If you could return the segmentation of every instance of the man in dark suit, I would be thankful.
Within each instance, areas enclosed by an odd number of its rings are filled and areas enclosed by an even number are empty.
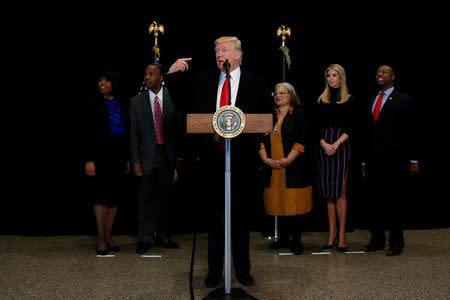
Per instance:
[[[400,255],[404,246],[404,240],[402,228],[402,217],[405,213],[406,182],[408,173],[413,175],[418,173],[416,130],[416,120],[413,101],[412,97],[395,89],[393,84],[395,77],[394,70],[390,66],[384,65],[378,68],[376,75],[376,82],[380,89],[374,101],[370,101],[367,118],[368,122],[367,158],[367,165],[363,165],[363,177],[368,177],[371,200],[370,204],[372,217],[371,240],[363,249],[367,252],[385,248],[385,229],[390,229],[388,256]]]
[[[177,115],[167,89],[162,87],[163,77],[159,66],[151,64],[146,68],[144,79],[148,91],[132,98],[130,105],[130,122],[131,162],[135,176],[139,176],[137,213],[138,223],[138,243],[136,253],[143,254],[151,248],[152,237],[157,246],[168,248],[179,248],[178,244],[169,239],[169,230],[170,188],[173,181],[177,151],[176,147],[177,137]]]
[[[268,113],[270,108],[263,78],[255,73],[248,72],[240,67],[242,60],[242,53],[241,42],[235,37],[221,37],[215,41],[216,64],[217,68],[196,72],[186,77],[188,91],[182,95],[191,95],[189,111],[193,113],[214,113],[221,105],[222,90],[226,80],[224,64],[227,59],[230,64],[231,105],[238,107],[245,113]],[[204,284],[210,288],[217,286],[222,278],[224,253],[224,154],[220,138],[215,134],[203,134],[190,136],[190,150],[186,149],[185,156],[186,168],[190,159],[192,161],[197,175],[192,183],[194,189],[198,191],[206,198],[203,210],[207,214],[208,222],[208,263],[209,271]],[[231,140],[231,221],[232,258],[238,281],[242,284],[248,286],[253,284],[253,279],[250,273],[249,240],[249,222],[255,210],[253,199],[261,202],[257,188],[258,144],[256,135],[248,134],[243,134]],[[168,73],[188,70],[189,59],[178,59],[171,67]]]

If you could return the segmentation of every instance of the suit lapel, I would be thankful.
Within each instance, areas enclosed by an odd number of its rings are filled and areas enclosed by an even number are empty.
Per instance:
[[[162,116],[163,120],[163,133],[165,133],[168,124],[167,123],[168,117],[171,113],[172,108],[170,104],[171,104],[171,100],[168,92],[166,88],[163,88],[163,112]]]
[[[147,120],[148,124],[148,128],[149,127],[151,131],[154,131],[154,124],[153,113],[150,101],[149,93],[147,92],[142,94],[143,100],[142,98],[143,104],[143,111],[144,115],[142,119],[143,120]]]
[[[220,71],[215,71],[214,74],[213,80],[213,84],[211,84],[210,96],[209,96],[211,100],[209,101],[208,102],[208,110],[206,111],[210,111],[214,112],[216,111],[217,101],[217,97],[219,85],[220,77]]]
[[[395,104],[396,104],[395,102],[396,90],[394,89],[390,95],[388,97],[382,108],[381,108],[377,122],[384,118]]]
[[[239,85],[237,92],[235,106],[241,109],[242,110],[241,106],[242,98],[245,91],[246,87],[247,80],[245,71],[241,68],[241,72],[240,76]],[[243,91],[244,89],[244,92]]]

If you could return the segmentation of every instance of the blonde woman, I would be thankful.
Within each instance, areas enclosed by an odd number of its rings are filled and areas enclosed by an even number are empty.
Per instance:
[[[347,201],[346,190],[350,157],[350,142],[352,122],[354,118],[355,106],[355,100],[349,93],[346,82],[346,73],[343,67],[337,64],[331,64],[325,71],[325,89],[318,99],[316,120],[317,122],[317,133],[318,137],[317,144],[318,191],[322,199],[326,200],[327,204],[329,227],[329,233],[328,242],[321,248],[326,249],[332,249],[336,242],[338,251],[345,252],[347,248],[345,237],[345,232],[347,213]],[[339,230],[336,223],[339,222]]]

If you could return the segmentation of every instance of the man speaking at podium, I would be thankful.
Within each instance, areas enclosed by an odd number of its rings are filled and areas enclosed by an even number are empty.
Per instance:
[[[207,113],[212,114],[220,107],[228,104],[228,91],[231,91],[231,105],[239,108],[245,113],[270,113],[270,103],[265,90],[266,86],[263,77],[255,73],[249,72],[241,67],[243,53],[240,40],[236,37],[226,36],[218,38],[215,42],[215,55],[217,68],[195,72],[185,78],[191,80],[183,94],[184,98],[188,93],[190,98],[189,113]],[[191,158],[195,169],[200,176],[195,178],[194,187],[198,195],[205,195],[205,206],[201,212],[206,214],[208,219],[208,275],[205,280],[205,284],[209,289],[218,285],[222,279],[224,254],[224,184],[225,158],[223,144],[223,139],[216,134],[198,134],[192,135],[189,145],[192,151]],[[231,139],[231,232],[232,260],[238,281],[245,286],[253,285],[253,279],[250,273],[249,240],[249,222],[255,210],[254,204],[259,196],[257,181],[258,151],[257,134],[243,134]],[[168,74],[188,70],[190,58],[180,58],[169,69]],[[229,62],[229,71],[231,78],[227,81],[225,67]],[[231,84],[231,89],[226,85]]]

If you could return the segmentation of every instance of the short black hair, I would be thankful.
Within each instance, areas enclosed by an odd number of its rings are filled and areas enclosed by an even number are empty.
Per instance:
[[[149,64],[145,67],[147,68],[149,66],[154,66],[158,67],[158,70],[161,76],[164,76],[165,74],[165,73],[163,69],[160,64],[152,63]]]
[[[112,89],[111,94],[115,96],[119,96],[118,94],[119,90],[119,86],[120,72],[116,70],[108,70],[104,72],[98,77],[98,81],[99,81],[103,78],[110,82],[111,82]]]

